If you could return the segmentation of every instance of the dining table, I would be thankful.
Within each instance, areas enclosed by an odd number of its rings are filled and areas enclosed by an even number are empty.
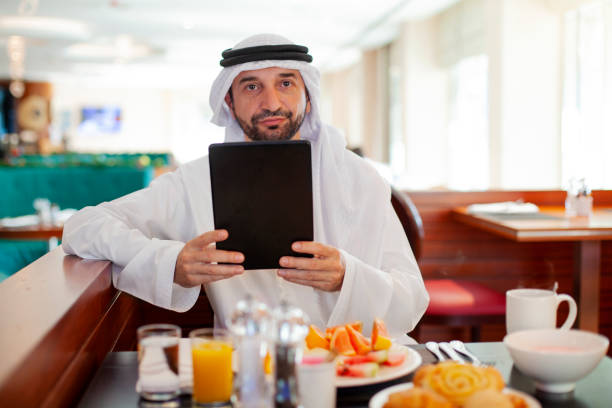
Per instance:
[[[577,325],[580,329],[599,332],[599,320],[602,241],[612,240],[612,207],[595,207],[590,216],[566,216],[564,206],[540,206],[537,212],[513,213],[471,212],[468,207],[453,208],[452,215],[455,220],[468,225],[517,242],[574,242],[573,294],[578,306]]]
[[[574,392],[562,394],[547,394],[536,391],[534,381],[522,373],[514,366],[510,355],[502,342],[484,342],[480,343],[466,343],[467,347],[482,363],[495,366],[505,379],[507,387],[527,393],[539,401],[543,408],[602,408],[609,407],[612,400],[612,359],[606,356],[591,373],[577,383]],[[141,399],[135,390],[138,374],[137,352],[109,352],[84,393],[77,406],[81,408],[108,407],[168,407],[172,406],[191,407],[191,396],[185,394],[171,404],[150,403]],[[336,407],[344,407],[363,408],[367,407],[371,398],[378,392],[388,387],[411,381],[414,371],[393,380],[356,387],[337,388]],[[421,344],[416,345],[406,345],[419,353],[422,358],[422,364],[432,364],[438,360]]]

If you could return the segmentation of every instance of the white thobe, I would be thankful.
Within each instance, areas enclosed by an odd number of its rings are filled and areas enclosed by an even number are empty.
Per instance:
[[[201,287],[185,288],[173,282],[176,259],[186,242],[201,234],[214,229],[208,158],[204,157],[180,167],[174,172],[163,175],[154,180],[149,187],[112,201],[93,207],[86,207],[70,218],[64,226],[63,247],[67,253],[90,259],[107,259],[113,262],[113,284],[119,289],[161,307],[181,312],[190,309],[198,298]],[[426,309],[428,298],[418,267],[400,223],[391,205],[389,196],[386,206],[373,222],[380,231],[381,242],[368,242],[372,238],[365,232],[340,249],[346,267],[342,288],[336,292],[326,292],[289,282],[277,276],[276,270],[248,270],[239,276],[203,285],[215,314],[215,325],[224,326],[236,303],[248,293],[273,307],[284,299],[303,309],[313,323],[320,327],[342,324],[356,320],[364,321],[364,331],[368,335],[372,320],[377,317],[384,320],[392,336],[399,337],[412,330]],[[389,187],[379,182],[373,191],[368,190],[368,179],[378,178],[374,171],[360,159],[350,158],[349,162],[357,166],[356,180],[364,182],[362,197],[353,197],[367,209],[367,194],[389,194]],[[324,232],[325,228],[316,222],[326,217],[315,217],[314,233],[316,241],[331,245]],[[376,256],[367,255],[369,246],[383,249]],[[313,211],[325,213],[325,209],[316,204]]]

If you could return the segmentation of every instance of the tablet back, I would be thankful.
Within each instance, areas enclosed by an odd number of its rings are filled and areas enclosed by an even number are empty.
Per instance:
[[[305,256],[291,250],[291,244],[296,241],[313,241],[313,215],[311,150],[309,141],[264,141],[214,144],[209,147],[209,158],[215,229],[227,229],[230,237],[225,241],[216,243],[218,249],[241,251],[245,256],[244,269],[268,269],[279,268],[279,258],[285,255],[294,256]]]

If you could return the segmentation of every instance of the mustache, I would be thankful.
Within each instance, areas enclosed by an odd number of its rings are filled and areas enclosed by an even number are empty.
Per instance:
[[[284,117],[291,120],[292,114],[290,111],[285,111],[281,109],[277,109],[275,112],[265,109],[263,111],[259,113],[252,116],[251,121],[254,124],[269,117]]]

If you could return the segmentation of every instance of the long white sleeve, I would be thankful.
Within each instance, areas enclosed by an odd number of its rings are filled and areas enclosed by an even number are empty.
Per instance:
[[[365,263],[351,254],[341,250],[345,263],[345,274],[342,288],[338,294],[327,325],[332,326],[356,320],[360,320],[367,324],[363,327],[367,332],[370,328],[366,322],[371,322],[375,318],[383,318],[392,337],[399,338],[412,330],[416,325],[426,310],[429,300],[419,269],[402,227],[390,203],[386,212],[383,245],[382,265],[380,269]]]
[[[196,236],[195,226],[189,216],[191,212],[181,175],[181,170],[161,176],[148,187],[113,201],[101,204],[95,207],[86,207],[69,219],[64,227],[62,246],[65,252],[89,259],[98,259],[111,260],[113,264],[113,280],[115,287],[161,307],[178,311],[185,311],[192,307],[198,296],[201,287],[185,288],[173,283],[176,259],[185,242]]]

